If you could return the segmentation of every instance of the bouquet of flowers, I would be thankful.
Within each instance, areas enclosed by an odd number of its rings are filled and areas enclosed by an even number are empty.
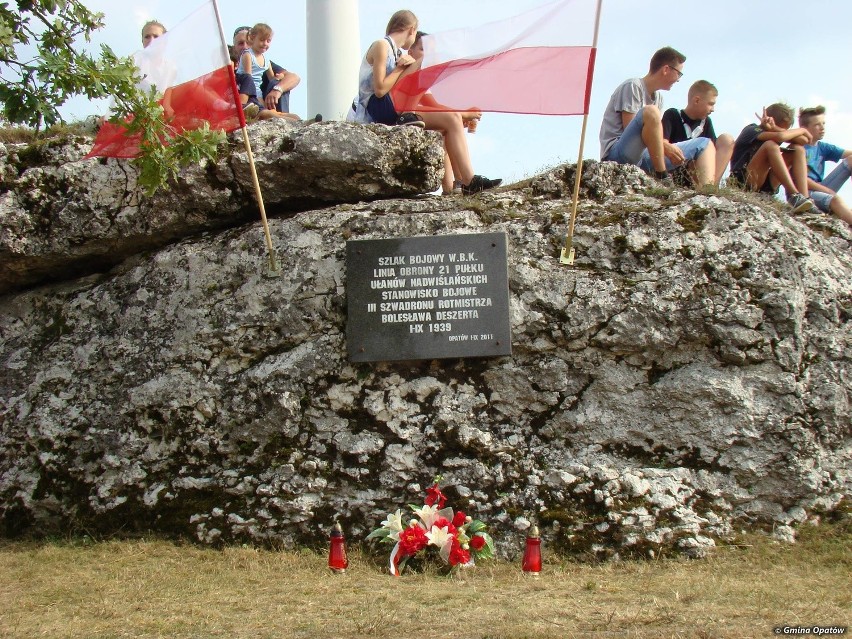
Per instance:
[[[411,518],[406,525],[403,519],[403,511],[399,509],[387,516],[380,527],[368,535],[367,539],[378,539],[382,542],[394,545],[389,558],[389,572],[398,577],[409,559],[421,553],[426,554],[432,549],[453,570],[459,567],[469,567],[475,564],[475,559],[494,558],[493,539],[485,532],[486,526],[482,521],[472,519],[460,510],[454,513],[452,508],[445,508],[446,498],[438,486],[439,477],[427,492],[423,507],[409,506],[416,518]]]

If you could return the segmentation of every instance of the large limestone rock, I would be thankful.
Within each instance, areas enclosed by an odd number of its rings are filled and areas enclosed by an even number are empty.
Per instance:
[[[472,198],[420,198],[333,206],[270,222],[283,273],[271,277],[257,224],[194,238],[127,260],[110,272],[8,296],[0,302],[0,518],[7,534],[75,529],[113,532],[147,528],[190,536],[204,543],[231,541],[294,543],[318,540],[339,517],[355,541],[398,507],[417,501],[438,472],[455,504],[491,523],[503,553],[513,554],[525,527],[535,520],[550,543],[578,552],[647,554],[669,546],[699,555],[735,527],[772,529],[789,538],[796,524],[836,509],[850,493],[851,278],[850,229],[823,217],[816,231],[771,204],[659,189],[636,169],[587,163],[575,242],[578,258],[573,268],[558,263],[573,170],[564,167],[513,188]],[[500,358],[355,364],[346,361],[345,239],[498,231],[508,233],[513,356]]]
[[[260,218],[242,132],[232,134],[226,151],[215,166],[197,166],[184,171],[175,185],[149,199],[136,184],[137,172],[128,161],[111,159],[82,159],[92,146],[88,138],[47,140],[38,145],[0,145],[0,294],[47,280],[87,274],[107,268],[132,255],[161,247],[188,235],[237,225]],[[280,215],[327,204],[416,195],[438,189],[443,169],[443,154],[439,135],[411,127],[392,127],[331,122],[307,125],[276,120],[255,123],[247,128],[268,215]]]

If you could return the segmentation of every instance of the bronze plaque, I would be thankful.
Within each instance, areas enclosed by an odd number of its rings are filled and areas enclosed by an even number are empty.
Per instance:
[[[511,355],[507,261],[507,236],[503,232],[348,241],[346,254],[347,326],[347,347],[350,361],[357,362],[472,357],[489,357]]]

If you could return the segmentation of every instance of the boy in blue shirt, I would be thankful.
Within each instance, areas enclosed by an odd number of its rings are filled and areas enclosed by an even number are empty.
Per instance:
[[[852,174],[850,167],[852,160],[852,150],[846,150],[831,144],[821,141],[825,134],[825,106],[818,106],[809,108],[800,108],[798,118],[800,127],[807,129],[813,139],[812,143],[805,146],[808,172],[808,185],[810,196],[821,211],[833,214],[852,226],[852,209],[835,193],[842,187]],[[827,177],[823,178],[826,161],[839,163]]]

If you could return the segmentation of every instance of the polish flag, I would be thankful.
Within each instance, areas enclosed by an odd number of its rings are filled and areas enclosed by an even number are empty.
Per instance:
[[[511,18],[479,27],[439,33],[423,37],[424,55],[421,68],[397,82],[390,92],[397,111],[462,111],[472,109],[481,111],[552,115],[569,115],[588,114],[596,50],[595,44],[601,0],[558,0]],[[420,105],[420,99],[427,90],[431,93],[437,106]]]
[[[228,54],[214,0],[208,0],[185,19],[133,56],[143,78],[138,86],[146,92],[154,85],[163,96],[160,102],[164,107],[166,120],[177,133],[202,127],[206,121],[212,129],[228,132],[245,126],[244,114],[238,104],[233,66]],[[139,137],[126,137],[124,127],[106,122],[98,132],[92,149],[86,157],[104,157],[133,158],[139,154]]]

